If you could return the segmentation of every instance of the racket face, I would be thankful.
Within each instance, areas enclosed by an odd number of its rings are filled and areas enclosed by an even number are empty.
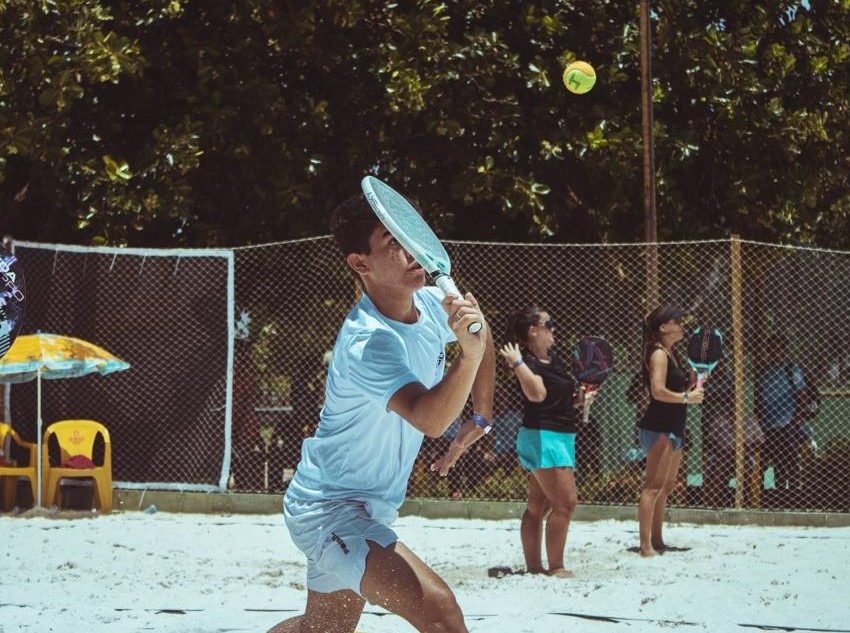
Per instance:
[[[714,368],[722,357],[723,345],[723,341],[721,332],[714,328],[706,328],[698,327],[693,333],[689,341],[687,353],[689,361],[694,368],[699,371],[709,371]]]
[[[605,338],[597,336],[584,336],[576,345],[573,351],[571,362],[573,373],[580,382],[593,385],[600,385],[607,379],[613,369],[613,357],[610,345]]]
[[[380,180],[372,176],[365,176],[361,182],[361,188],[370,206],[383,224],[409,254],[432,276],[436,273],[450,275],[451,265],[447,252],[440,241],[425,221],[416,210],[402,195]]]
[[[4,357],[18,336],[23,322],[25,303],[25,286],[23,270],[17,258],[11,253],[0,246],[0,358]]]

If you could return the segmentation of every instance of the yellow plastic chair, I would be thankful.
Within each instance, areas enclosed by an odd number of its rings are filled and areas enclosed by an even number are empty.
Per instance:
[[[27,477],[34,497],[37,483],[37,447],[35,443],[26,442],[22,440],[15,430],[5,423],[0,422],[0,449],[6,447],[8,437],[20,447],[29,451],[28,465],[24,466],[15,464],[4,458],[4,463],[0,464],[0,478],[3,488],[3,511],[9,511],[14,508],[18,481],[18,477]]]
[[[106,427],[97,421],[89,420],[63,420],[52,424],[46,429],[42,446],[43,490],[44,502],[46,506],[56,505],[61,478],[92,478],[94,483],[93,488],[95,505],[103,512],[110,512],[112,508],[112,464],[110,435]],[[90,469],[62,467],[73,456],[84,456],[93,461],[93,451],[96,437],[99,433],[102,437],[104,442],[103,464]],[[49,454],[50,438],[56,437],[60,451],[59,465],[55,466],[50,464]]]

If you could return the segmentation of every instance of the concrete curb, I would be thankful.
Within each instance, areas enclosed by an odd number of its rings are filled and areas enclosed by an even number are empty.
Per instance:
[[[153,505],[158,511],[192,513],[239,514],[278,514],[282,512],[282,494],[199,492],[187,492],[152,490],[133,490],[115,489],[114,494],[114,507],[116,511],[143,511]],[[720,510],[693,508],[670,508],[668,512],[668,521],[674,523],[811,527],[850,527],[850,514],[818,512],[800,512],[745,510]],[[525,507],[523,502],[432,499],[414,498],[406,500],[400,511],[401,515],[412,515],[435,519],[448,518],[497,520],[520,518]],[[573,520],[582,521],[608,520],[637,521],[637,506],[579,505]]]

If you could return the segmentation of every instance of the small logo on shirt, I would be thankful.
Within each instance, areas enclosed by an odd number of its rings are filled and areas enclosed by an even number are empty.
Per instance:
[[[441,351],[438,355],[434,374],[435,380],[439,381],[443,376],[443,366],[445,359],[445,352]]]
[[[340,548],[345,555],[349,555],[350,551],[344,540],[334,533],[331,533],[331,540],[335,542]]]

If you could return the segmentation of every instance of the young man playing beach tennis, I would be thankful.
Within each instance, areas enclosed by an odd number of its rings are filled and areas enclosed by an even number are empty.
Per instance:
[[[489,329],[474,297],[444,297],[436,288],[425,288],[425,273],[379,221],[361,194],[337,207],[332,218],[332,231],[349,267],[357,274],[364,293],[345,319],[336,341],[328,371],[324,402],[315,436],[304,441],[301,460],[284,497],[284,516],[293,541],[308,556],[306,613],[278,624],[269,633],[353,633],[367,600],[401,616],[422,632],[466,633],[463,615],[448,584],[402,543],[390,527],[406,494],[407,483],[424,435],[438,438],[462,411],[471,393],[476,416],[464,422],[447,453],[430,467],[444,476],[466,448],[483,435],[487,420],[491,420],[495,374],[495,354]],[[462,352],[446,372],[445,345],[457,340]],[[468,333],[468,325],[477,321],[484,325],[477,334]]]

